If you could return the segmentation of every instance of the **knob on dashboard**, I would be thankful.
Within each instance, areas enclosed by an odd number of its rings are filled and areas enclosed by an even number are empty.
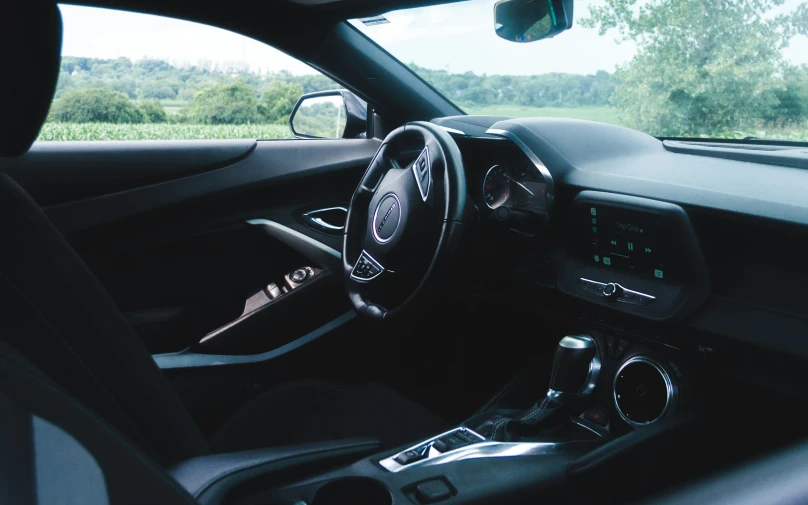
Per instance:
[[[621,295],[624,289],[620,285],[613,283],[609,283],[604,286],[603,291],[603,295],[606,299],[611,300],[617,300]]]
[[[617,412],[624,421],[633,426],[641,426],[649,424],[673,412],[677,401],[678,389],[665,367],[657,362],[645,356],[635,356],[626,361],[619,369],[615,376],[614,383],[614,398]]]

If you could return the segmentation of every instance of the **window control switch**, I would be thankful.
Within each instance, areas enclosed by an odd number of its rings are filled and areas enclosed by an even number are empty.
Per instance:
[[[432,447],[436,449],[438,451],[442,453],[443,453],[447,452],[451,450],[448,444],[442,440],[438,439],[433,443]]]
[[[423,459],[427,456],[426,455],[416,450],[410,450],[402,453],[398,455],[395,459],[396,462],[402,465],[407,465]]]

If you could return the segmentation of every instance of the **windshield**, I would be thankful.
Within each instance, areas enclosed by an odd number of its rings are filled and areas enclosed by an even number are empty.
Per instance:
[[[575,0],[574,27],[553,38],[519,45],[499,38],[494,32],[493,0],[471,1],[391,12],[376,18],[350,22],[469,114],[484,114],[517,117],[560,117],[593,120],[626,126],[660,137],[742,138],[753,137],[808,141],[808,12],[805,0]]]

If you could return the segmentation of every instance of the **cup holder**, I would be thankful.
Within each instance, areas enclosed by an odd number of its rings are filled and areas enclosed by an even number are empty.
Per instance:
[[[326,484],[317,490],[312,505],[392,505],[392,497],[387,488],[377,481],[369,478],[352,478],[333,481]]]

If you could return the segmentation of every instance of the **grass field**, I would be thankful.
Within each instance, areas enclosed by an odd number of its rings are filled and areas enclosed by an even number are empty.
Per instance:
[[[292,138],[289,127],[284,125],[198,125],[176,124],[123,124],[89,123],[82,124],[72,123],[45,123],[37,140],[52,141],[116,140],[178,140],[217,139],[277,139]]]
[[[82,124],[68,123],[46,123],[41,130],[38,140],[157,140],[232,139],[276,139],[293,138],[287,125],[199,125],[177,124],[117,124],[95,123]],[[468,114],[502,115],[513,117],[563,117],[598,121],[620,125],[615,109],[610,107],[560,108],[549,108],[506,106],[487,106],[483,107],[465,109]],[[808,142],[808,127],[776,129],[761,131],[734,131],[721,134],[701,137],[712,137],[740,139],[750,135],[762,138]]]
[[[617,109],[610,107],[582,107],[574,108],[552,107],[527,107],[515,105],[491,105],[493,106],[471,107],[463,108],[468,114],[485,115],[497,115],[513,117],[517,118],[522,117],[555,117],[590,120],[614,124],[620,124],[617,114]]]

